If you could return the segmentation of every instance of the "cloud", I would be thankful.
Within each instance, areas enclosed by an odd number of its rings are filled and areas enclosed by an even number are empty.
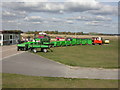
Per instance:
[[[57,3],[43,2],[38,2],[34,3],[30,2],[16,2],[12,3],[11,2],[7,3],[3,3],[3,8],[9,8],[13,10],[22,11],[31,12],[29,13],[34,12],[44,12],[59,13],[63,13],[62,9],[63,10],[64,9],[64,5],[61,3]]]
[[[17,16],[15,15],[17,14],[6,11],[3,11],[2,15],[4,16],[2,17],[12,17]]]
[[[18,23],[16,21],[10,20],[5,22],[12,23]]]
[[[98,0],[96,1],[105,2],[119,2],[119,0]]]
[[[75,17],[68,17],[65,19],[70,20],[87,20],[88,17],[84,16],[77,16]]]
[[[49,2],[60,2],[60,0],[5,0],[1,2],[48,2],[49,1]],[[95,0],[100,2],[119,2],[119,0]],[[61,1],[61,2],[70,2],[70,1],[75,2],[75,1],[78,1],[78,0],[64,0],[64,1]],[[90,1],[90,0],[85,0],[85,1]],[[80,1],[80,0],[79,0]],[[91,0],[92,1],[92,0]]]
[[[25,17],[24,20],[30,22],[42,22],[44,19],[42,17],[38,16],[28,16],[30,17]]]
[[[28,0],[30,1],[24,0],[5,0],[1,2],[30,2],[34,3],[43,2],[47,2],[49,0]]]
[[[15,2],[3,3],[3,7],[6,8],[8,8],[14,10],[20,11],[31,12],[29,13],[34,12],[41,12],[56,13],[62,13],[62,14],[66,12],[86,12],[94,14],[103,14],[105,15],[117,13],[117,7],[109,5],[105,5],[95,0],[89,0],[91,1],[87,0],[66,0],[66,2],[50,2],[46,0],[44,1],[46,2],[39,2],[39,0],[37,1],[27,2],[25,0],[21,0],[24,2]]]
[[[24,18],[24,21],[36,23],[41,22],[39,23],[43,23],[56,22],[54,23],[58,22],[60,22],[64,21],[58,18],[53,17],[51,18],[47,18],[39,16],[28,16]]]
[[[92,10],[87,12],[98,15],[117,15],[118,13],[118,7],[116,6],[105,5],[101,5],[101,8],[98,10]]]
[[[48,0],[47,0],[44,2],[39,2],[39,0],[33,0],[28,2],[27,0],[18,0],[21,2],[8,2],[10,3],[4,2],[3,5],[3,14],[2,12],[3,18],[3,24],[4,28],[11,29],[20,28],[24,30],[37,30],[41,29],[52,30],[58,29],[59,30],[71,30],[69,31],[76,30],[81,30],[81,28],[86,31],[87,29],[92,30],[96,30],[97,28],[102,31],[103,30],[106,30],[104,31],[105,33],[107,28],[108,31],[110,27],[108,26],[112,25],[111,26],[114,24],[108,24],[110,22],[116,21],[116,16],[108,16],[111,15],[116,15],[117,11],[117,6],[108,5],[103,3],[101,3],[96,0],[68,0],[65,2],[48,2]],[[21,23],[19,26],[18,23]],[[105,26],[106,29],[104,29]],[[114,28],[113,32],[115,30]],[[113,17],[113,21],[112,19]],[[5,21],[7,22],[4,22]],[[94,27],[91,27],[92,26]]]
[[[32,22],[32,24],[41,24],[41,22]]]
[[[88,22],[84,23],[87,25],[96,26],[101,26],[102,24],[98,21],[90,21],[92,22]]]
[[[66,20],[68,21],[64,21],[69,24],[73,24],[74,22],[70,20]]]
[[[111,21],[112,19],[112,18],[99,15],[94,18],[92,19],[95,19],[97,21]]]
[[[93,16],[81,16],[71,17],[65,18],[68,20],[72,20],[85,21],[111,21],[112,19],[112,18],[100,15],[95,15]]]
[[[100,26],[101,28],[105,27],[109,27],[110,29],[113,25],[111,22],[105,23],[106,22],[96,21],[90,21],[83,23],[86,25],[93,26],[97,26],[95,27]],[[115,25],[117,24],[113,24]],[[101,29],[101,31],[102,31],[102,30]]]
[[[20,19],[25,17],[26,15],[27,17],[27,13],[24,11],[19,11],[21,12],[17,11],[10,11],[4,10],[2,13],[2,18],[3,20],[7,20]]]
[[[49,20],[55,22],[61,22],[61,19],[53,17],[54,18],[50,18]]]
[[[67,3],[65,3],[65,8],[66,6],[65,10],[68,11],[77,12],[81,12],[89,10],[97,10],[101,7],[100,6],[99,2],[98,2],[94,0],[89,0],[91,1],[87,0],[67,0]]]

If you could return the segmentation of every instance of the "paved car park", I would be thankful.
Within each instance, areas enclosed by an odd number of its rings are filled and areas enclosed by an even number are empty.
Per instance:
[[[5,73],[14,73],[26,75],[39,76],[57,77],[76,78],[82,78],[99,79],[118,79],[118,70],[116,69],[106,69],[90,68],[74,67],[69,66],[62,64],[56,62],[45,58],[29,52],[17,51],[16,50],[16,46],[14,45],[12,46],[3,46],[2,55],[3,58],[1,62],[2,62],[2,72]]]

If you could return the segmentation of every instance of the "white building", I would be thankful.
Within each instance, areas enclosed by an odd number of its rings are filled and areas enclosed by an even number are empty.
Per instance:
[[[20,32],[8,31],[0,31],[0,46],[4,45],[8,45],[17,44],[20,39]]]

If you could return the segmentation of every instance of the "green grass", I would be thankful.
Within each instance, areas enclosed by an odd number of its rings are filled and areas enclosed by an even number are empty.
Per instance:
[[[54,77],[46,77],[34,76],[30,76],[15,74],[9,74],[3,73],[2,78],[3,76],[2,80],[3,78],[3,88],[117,88],[118,86],[118,81],[116,80],[107,80],[91,79],[80,79],[70,78]]]
[[[88,67],[105,68],[116,68],[120,67],[118,65],[118,43],[116,39],[113,40],[112,39],[109,45],[81,45],[83,46],[79,45],[75,46],[62,47],[58,47],[52,48],[53,52],[44,53],[42,52],[37,53],[37,54],[50,59],[67,65],[73,66]]]

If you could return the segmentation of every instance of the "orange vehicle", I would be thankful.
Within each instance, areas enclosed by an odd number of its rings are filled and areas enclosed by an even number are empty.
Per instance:
[[[102,45],[103,41],[101,37],[92,37],[92,43],[93,45],[97,44]]]

